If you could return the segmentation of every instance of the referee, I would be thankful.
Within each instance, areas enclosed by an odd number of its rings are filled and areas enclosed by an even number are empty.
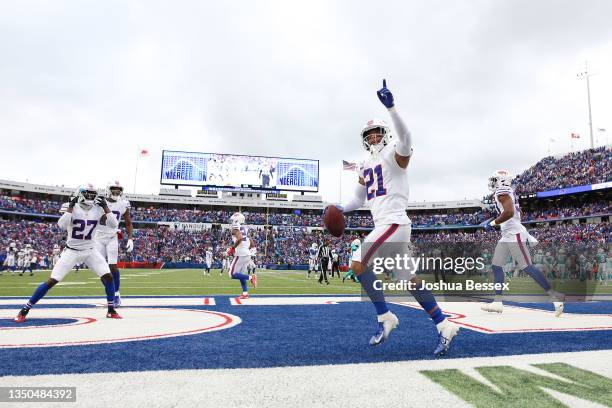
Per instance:
[[[318,281],[321,285],[323,280],[329,285],[328,277],[327,276],[327,272],[330,260],[331,249],[329,245],[329,240],[325,239],[322,244],[319,248],[318,255],[317,255],[321,263],[321,273]]]

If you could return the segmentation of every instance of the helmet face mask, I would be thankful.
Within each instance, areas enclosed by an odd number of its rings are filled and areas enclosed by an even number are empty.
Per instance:
[[[83,207],[87,208],[91,208],[93,205],[95,200],[98,195],[97,190],[90,184],[79,187],[75,193],[75,195],[78,199],[78,203]]]
[[[391,139],[390,129],[384,121],[377,119],[372,119],[367,122],[361,132],[362,144],[365,150],[369,152],[373,155],[377,155],[382,149],[390,143]]]
[[[106,197],[114,201],[117,201],[123,194],[124,189],[122,185],[117,181],[113,182],[115,183],[109,183],[106,188]]]
[[[495,191],[499,188],[503,186],[510,187],[512,184],[513,177],[511,175],[507,170],[497,170],[488,178],[488,187],[491,191]]]

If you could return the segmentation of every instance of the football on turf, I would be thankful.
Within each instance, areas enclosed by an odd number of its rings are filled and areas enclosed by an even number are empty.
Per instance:
[[[333,205],[328,205],[325,211],[324,220],[324,224],[326,228],[333,236],[338,237],[342,236],[345,228],[345,218],[342,212],[338,208]]]

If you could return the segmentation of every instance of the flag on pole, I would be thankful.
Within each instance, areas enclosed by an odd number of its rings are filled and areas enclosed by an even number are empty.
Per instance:
[[[598,128],[597,130],[600,132],[604,132],[607,130],[604,128]]]
[[[146,149],[141,149],[140,153],[140,157],[145,157],[149,155],[149,151]]]
[[[354,171],[356,171],[356,163],[349,162],[344,160],[342,160],[343,170]]]
[[[571,138],[574,139],[579,139],[580,137],[581,136],[577,133],[571,133]]]

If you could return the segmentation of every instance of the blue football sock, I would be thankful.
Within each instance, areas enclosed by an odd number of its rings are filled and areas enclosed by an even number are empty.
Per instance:
[[[503,283],[504,281],[504,275],[503,268],[500,266],[492,265],[492,269],[494,276],[494,283]],[[496,289],[496,295],[500,295],[502,294],[502,290],[500,289]]]
[[[115,271],[111,271],[112,277],[113,275],[113,279],[115,290],[115,292],[119,292],[120,288],[120,274],[119,270]]]
[[[110,282],[106,280],[102,279],[101,278],[103,285],[104,285],[107,298],[107,305],[110,307],[114,307],[115,293],[115,288],[114,281],[111,280]]]
[[[45,296],[49,289],[49,287],[46,282],[42,282],[37,288],[29,300],[25,307],[29,309],[30,308],[35,304],[42,298]]]
[[[549,283],[541,271],[533,265],[529,265],[523,270],[529,275],[547,292],[552,289]]]
[[[381,289],[375,290],[374,283],[377,279],[373,271],[367,270],[362,272],[359,276],[359,281],[363,289],[367,294],[376,309],[377,314],[381,315],[389,311],[385,300],[384,293]]]
[[[422,308],[428,313],[435,324],[441,323],[445,318],[433,295],[430,290],[422,289],[416,289],[411,291],[411,293],[415,298]]]
[[[242,287],[243,292],[247,292],[248,290],[247,283],[249,280],[249,276],[244,274],[239,273],[235,273],[232,275],[232,279],[239,279]]]

